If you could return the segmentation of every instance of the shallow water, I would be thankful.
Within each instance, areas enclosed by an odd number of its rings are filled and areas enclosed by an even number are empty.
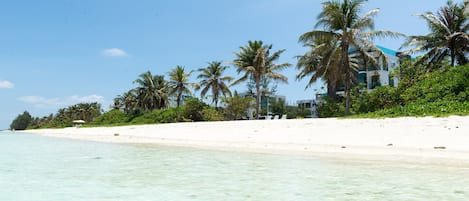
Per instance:
[[[51,138],[31,135],[0,133],[0,200],[24,201],[85,200],[89,201],[120,200],[138,201],[155,200],[301,200],[355,200],[359,201],[370,200],[420,200],[424,201],[457,200],[469,200],[469,168],[440,167],[402,164],[331,160],[311,157],[210,151],[186,148],[110,144]]]

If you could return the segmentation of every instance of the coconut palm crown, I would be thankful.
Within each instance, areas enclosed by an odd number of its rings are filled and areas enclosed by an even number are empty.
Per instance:
[[[167,108],[168,104],[168,86],[167,82],[162,75],[157,75],[153,76],[150,71],[139,75],[138,79],[133,82],[139,85],[135,89],[137,96],[138,104],[139,108],[141,108],[145,111],[150,111],[156,109],[160,109]]]
[[[469,49],[469,37],[468,33],[469,29],[469,15],[468,10],[469,1],[465,1],[460,4],[456,4],[449,0],[446,6],[440,8],[436,13],[429,12],[417,15],[426,21],[431,32],[429,34],[420,36],[410,36],[402,47],[411,47],[411,49],[405,52],[409,54],[414,53],[425,52],[425,54],[417,60],[416,65],[421,64],[427,65],[427,70],[433,70],[434,66],[439,66],[445,59],[449,57],[451,65],[455,67],[456,64],[463,65],[469,62],[466,54]]]
[[[336,56],[338,64],[341,69],[338,73],[344,73],[341,80],[345,86],[346,102],[346,115],[350,114],[350,107],[351,103],[350,94],[354,78],[353,77],[356,73],[356,65],[350,65],[354,63],[352,58],[359,54],[361,58],[376,65],[378,62],[378,58],[382,60],[383,65],[387,65],[385,53],[375,46],[372,41],[377,38],[392,37],[397,37],[403,35],[396,32],[381,30],[374,30],[374,22],[373,18],[377,15],[380,9],[374,9],[360,16],[362,5],[367,0],[331,0],[323,3],[323,11],[317,16],[318,21],[315,28],[322,27],[324,30],[314,30],[301,35],[299,41],[305,44],[312,43],[316,40],[323,40],[328,37],[333,38],[338,42],[340,50]],[[353,50],[354,55],[350,54]]]
[[[232,63],[237,69],[238,74],[243,73],[243,76],[234,82],[232,85],[238,84],[247,80],[251,79],[255,82],[256,88],[256,115],[258,119],[260,114],[261,88],[261,83],[263,79],[267,79],[288,83],[288,78],[285,76],[277,72],[278,71],[290,66],[292,65],[288,63],[276,64],[275,62],[279,59],[280,55],[286,50],[281,50],[271,53],[272,45],[264,45],[262,41],[248,41],[247,45],[243,47],[240,47],[240,52],[235,53],[236,59]]]
[[[210,90],[212,95],[212,102],[217,107],[219,101],[220,95],[223,95],[224,97],[231,96],[231,92],[226,82],[231,82],[234,78],[230,76],[223,76],[224,71],[229,67],[227,66],[223,66],[221,61],[213,61],[209,62],[207,67],[198,69],[200,73],[197,77],[197,79],[200,79],[199,86],[198,88],[202,88],[201,93],[201,98],[205,97],[208,91]]]
[[[184,67],[180,66],[175,66],[169,74],[170,81],[169,82],[169,94],[173,95],[174,93],[176,96],[176,101],[177,107],[179,107],[181,103],[182,99],[182,96],[186,94],[189,95],[192,93],[190,89],[190,87],[194,87],[196,85],[193,83],[189,82],[189,79],[192,73],[192,71],[186,72]]]

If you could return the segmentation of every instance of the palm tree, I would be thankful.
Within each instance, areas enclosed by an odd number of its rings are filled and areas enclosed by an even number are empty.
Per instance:
[[[455,4],[452,0],[448,0],[447,5],[439,9],[436,14],[429,12],[417,15],[426,21],[431,31],[429,34],[421,36],[410,36],[404,44],[403,47],[413,47],[405,53],[427,52],[426,54],[416,61],[416,65],[425,64],[428,66],[428,70],[432,70],[436,66],[449,57],[452,67],[457,63],[461,65],[468,63],[468,59],[466,56],[469,46],[469,37],[468,33],[469,29],[469,15],[468,10],[469,1],[465,1],[460,4]]]
[[[242,77],[235,81],[232,85],[251,79],[255,82],[256,88],[256,115],[258,119],[259,117],[261,96],[261,84],[264,79],[269,79],[286,83],[288,82],[288,78],[280,73],[276,72],[292,65],[288,63],[278,64],[274,63],[279,59],[280,55],[286,50],[279,50],[270,55],[270,50],[272,49],[272,45],[264,45],[262,41],[248,41],[248,45],[240,48],[240,52],[234,54],[237,58],[233,61],[233,65],[238,68],[237,69],[238,74],[243,72],[244,74]]]
[[[304,46],[309,48],[310,50],[303,55],[297,57],[298,60],[297,65],[297,69],[300,70],[296,77],[298,80],[303,79],[310,76],[309,82],[305,88],[306,89],[316,82],[320,79],[324,80],[327,85],[327,92],[329,100],[336,102],[336,92],[339,85],[338,84],[342,75],[340,72],[339,58],[340,52],[339,44],[335,37],[327,37],[327,36],[323,38],[316,38],[313,42],[304,44]]]
[[[133,82],[140,85],[135,89],[137,96],[138,103],[139,107],[146,111],[150,111],[156,109],[160,109],[168,107],[168,86],[167,82],[162,75],[157,75],[153,76],[149,70],[145,73],[139,75],[139,79],[138,79]]]
[[[113,109],[119,110],[123,110],[124,112],[128,114],[132,114],[136,111],[138,110],[138,100],[135,88],[130,90],[121,95],[119,95],[115,98],[114,99],[114,104]]]
[[[207,67],[198,69],[200,73],[196,78],[201,79],[199,86],[202,87],[201,95],[202,99],[211,88],[212,96],[212,103],[214,103],[216,108],[218,104],[220,95],[227,96],[231,96],[231,92],[228,86],[225,82],[231,82],[234,78],[230,76],[223,76],[224,71],[229,67],[227,66],[223,66],[221,62],[216,61],[209,62]]]
[[[323,10],[318,16],[318,21],[315,28],[323,26],[324,30],[314,30],[301,35],[299,41],[303,43],[309,43],[313,42],[317,39],[326,37],[335,38],[339,44],[338,59],[338,64],[341,69],[339,73],[344,73],[342,81],[345,86],[346,102],[346,115],[350,114],[350,107],[351,103],[350,94],[355,74],[354,71],[358,66],[350,64],[357,63],[351,57],[357,55],[349,55],[352,51],[360,55],[363,59],[376,65],[378,62],[376,58],[383,59],[383,65],[387,64],[385,54],[371,42],[376,38],[380,38],[388,36],[395,37],[403,35],[395,32],[378,30],[373,30],[374,26],[374,22],[373,17],[377,15],[380,9],[374,9],[368,12],[364,15],[360,17],[361,7],[366,0],[331,0],[323,3]]]
[[[169,86],[170,91],[169,92],[170,95],[176,94],[176,97],[177,107],[179,107],[181,103],[182,96],[185,94],[191,94],[191,90],[189,89],[190,85],[191,87],[195,87],[195,84],[188,81],[192,73],[192,71],[186,73],[184,67],[180,66],[176,66],[169,74],[170,77]]]

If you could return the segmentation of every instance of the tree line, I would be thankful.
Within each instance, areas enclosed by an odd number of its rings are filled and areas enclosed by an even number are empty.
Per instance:
[[[374,30],[374,17],[379,13],[379,9],[373,9],[361,15],[363,5],[367,0],[332,0],[322,3],[323,8],[317,18],[317,22],[314,29],[303,34],[299,38],[299,42],[308,49],[303,55],[297,56],[298,61],[296,65],[298,72],[296,79],[309,79],[307,87],[322,79],[327,85],[328,98],[322,103],[320,110],[332,115],[319,115],[323,116],[335,116],[361,113],[366,110],[358,110],[353,108],[353,104],[362,97],[373,95],[358,89],[358,69],[360,65],[387,65],[385,53],[372,42],[376,39],[390,37],[407,37],[401,48],[408,48],[402,54],[424,53],[422,56],[410,61],[399,68],[399,74],[394,74],[404,80],[412,78],[415,82],[401,82],[408,87],[413,86],[424,74],[447,70],[456,66],[462,66],[468,63],[467,54],[469,46],[468,0],[458,4],[450,0],[435,12],[429,12],[417,15],[426,22],[430,30],[429,34],[418,36],[407,36],[403,34],[387,30]],[[151,113],[156,110],[168,110],[172,96],[178,109],[188,97],[192,97],[194,90],[200,90],[201,98],[210,97],[216,113],[224,109],[218,107],[222,99],[225,104],[225,108],[237,108],[230,104],[230,98],[236,97],[230,90],[231,86],[247,82],[254,98],[255,117],[258,118],[263,112],[260,105],[263,96],[269,93],[267,85],[271,82],[288,83],[288,78],[279,72],[292,65],[288,63],[277,63],[284,49],[274,51],[271,44],[265,44],[259,41],[248,41],[247,45],[241,46],[235,54],[235,59],[230,63],[242,77],[235,80],[233,77],[225,75],[225,70],[230,67],[219,61],[209,62],[207,66],[196,70],[198,83],[189,82],[189,78],[195,71],[188,71],[182,66],[176,66],[168,74],[169,80],[166,80],[164,75],[154,75],[149,71],[141,74],[134,82],[138,86],[116,97],[112,106],[114,111],[121,111],[127,115],[135,117]],[[344,96],[336,96],[340,87],[344,88]],[[343,104],[344,109],[333,112],[334,109]],[[414,71],[405,76],[401,71]],[[228,114],[224,113],[225,118],[213,118],[219,120],[227,119]],[[421,77],[411,77],[412,73]],[[59,111],[60,115],[66,111]]]

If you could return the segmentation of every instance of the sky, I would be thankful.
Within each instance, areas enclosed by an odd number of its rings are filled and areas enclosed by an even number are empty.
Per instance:
[[[294,78],[298,72],[295,68],[296,62],[295,56],[303,54],[307,50],[297,41],[300,35],[315,28],[316,18],[322,8],[320,0],[156,0],[48,0],[42,1],[24,0],[2,1],[0,23],[0,129],[6,129],[17,115],[27,110],[34,116],[42,117],[56,112],[60,108],[82,102],[100,102],[106,111],[116,96],[123,93],[136,86],[133,82],[142,73],[150,71],[154,74],[167,75],[170,70],[178,65],[183,65],[188,71],[204,67],[211,61],[220,61],[229,66],[240,46],[246,45],[248,40],[261,40],[266,44],[273,44],[273,50],[287,49],[279,58],[279,63],[289,62],[294,66],[281,72],[289,78],[289,84],[278,84],[277,94],[286,96],[288,104],[294,104],[297,100],[313,99],[315,93],[323,91],[321,82],[305,90],[307,80],[298,81]],[[396,31],[408,35],[420,35],[429,33],[424,21],[414,15],[430,11],[434,12],[440,7],[445,5],[446,0],[370,0],[364,4],[363,13],[375,8],[380,8],[380,12],[375,19],[375,29]],[[392,49],[398,50],[403,42],[402,38],[374,41],[379,45]],[[225,74],[240,78],[232,66]],[[246,89],[244,83],[231,89],[241,91]],[[197,72],[193,72],[192,81],[196,81]]]

